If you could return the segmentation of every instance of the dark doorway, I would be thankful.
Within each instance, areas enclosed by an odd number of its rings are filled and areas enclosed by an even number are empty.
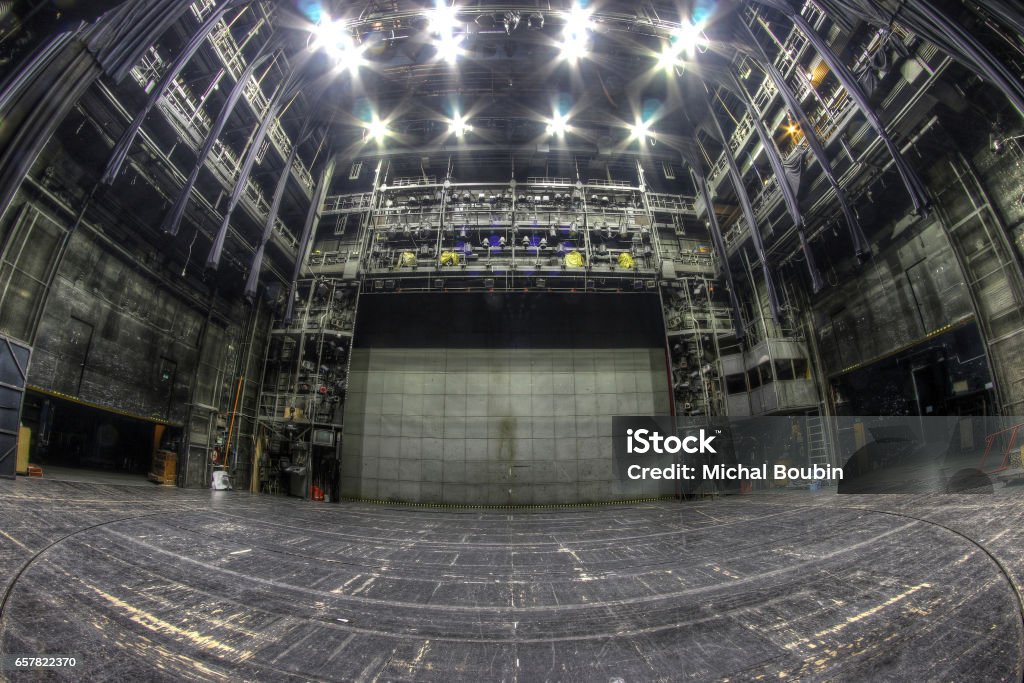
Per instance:
[[[43,468],[44,476],[66,469],[85,470],[105,474],[131,475],[144,482],[151,467],[154,452],[170,435],[163,425],[31,391],[25,397],[23,423],[32,429],[30,460]]]

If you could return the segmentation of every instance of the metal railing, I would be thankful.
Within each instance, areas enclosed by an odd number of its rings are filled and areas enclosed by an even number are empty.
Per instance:
[[[242,47],[238,44],[225,21],[221,20],[211,33],[208,40],[218,58],[233,78],[237,80],[245,69],[246,63]],[[258,81],[253,77],[244,85],[243,97],[257,115],[265,114],[269,109],[270,101],[264,93]],[[274,119],[268,131],[268,138],[281,156],[282,160],[287,158],[291,151],[292,142],[278,120]],[[296,157],[291,169],[310,197],[314,186],[312,175],[302,160]],[[192,5],[193,13],[199,21],[203,21],[215,5],[211,0],[201,0]],[[260,19],[246,37],[246,42],[256,35],[265,23],[265,19]]]
[[[694,198],[681,195],[676,195],[660,193],[648,193],[647,197],[651,210],[656,211],[672,213],[677,213],[696,216],[697,212],[696,203]]]
[[[356,193],[358,194],[337,195],[329,196],[325,199],[322,212],[323,215],[327,215],[347,213],[358,213],[370,210],[372,206],[373,193]]]
[[[166,119],[181,137],[193,150],[198,151],[213,125],[186,84],[179,78],[173,82],[157,105],[165,115]],[[217,140],[207,161],[207,166],[222,180],[226,187],[230,187],[238,177],[242,161],[228,146]],[[165,63],[154,47],[150,47],[139,62],[131,71],[131,75],[143,90],[150,90],[165,68]],[[259,220],[265,220],[269,213],[270,207],[260,188],[250,179],[246,184],[243,199],[249,211]],[[291,246],[295,246],[298,241],[279,217],[275,222],[275,230]]]

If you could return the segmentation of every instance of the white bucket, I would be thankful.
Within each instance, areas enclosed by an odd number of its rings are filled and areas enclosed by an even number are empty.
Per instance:
[[[229,490],[232,488],[230,478],[227,472],[222,470],[217,470],[213,472],[211,484],[211,488],[215,490]]]

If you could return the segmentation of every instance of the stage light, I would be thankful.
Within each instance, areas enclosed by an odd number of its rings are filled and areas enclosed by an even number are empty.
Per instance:
[[[560,45],[562,57],[572,63],[577,61],[586,54],[589,40],[589,32],[592,27],[591,11],[577,4],[573,4],[563,30],[563,41]]]
[[[706,52],[710,41],[704,31],[705,25],[701,22],[693,23],[687,22],[671,33],[671,42],[677,54],[682,55],[692,55],[695,51]]]
[[[454,4],[450,6],[442,0],[437,0],[434,10],[428,13],[428,30],[438,38],[434,43],[438,58],[450,64],[454,64],[461,51],[461,43],[464,37],[463,33],[458,35],[454,32],[459,24],[456,16],[458,9]]]
[[[374,139],[379,145],[390,133],[390,132],[385,122],[381,120],[375,115],[374,115],[370,123],[366,125],[367,137]]]
[[[561,57],[570,63],[576,63],[587,54],[587,48],[585,39],[582,40],[574,38],[567,40],[560,45]]]
[[[672,32],[668,43],[664,45],[661,53],[658,58],[659,66],[668,71],[680,65],[685,59],[693,56],[695,52],[706,53],[710,41],[704,31],[704,22],[692,23],[687,22]]]
[[[650,126],[650,122],[644,121],[638,119],[630,128],[630,141],[637,140],[644,142],[649,137],[651,137]]]
[[[363,55],[366,46],[357,46],[349,28],[340,20],[334,21],[325,13],[320,22],[313,28],[314,47],[322,50],[331,57],[340,68],[355,73],[364,62]]]
[[[459,114],[456,114],[453,120],[449,124],[449,133],[453,134],[458,138],[462,138],[466,132],[472,131],[473,127],[468,122],[467,118]]]
[[[518,28],[522,17],[518,11],[509,11],[504,14],[503,19],[503,26],[507,35],[509,35]]]
[[[658,66],[667,71],[673,70],[676,66],[681,65],[682,61],[680,55],[670,43],[666,43],[663,48],[658,58]]]
[[[591,10],[583,7],[575,2],[571,9],[566,22],[565,31],[568,33],[582,34],[589,30],[592,26],[591,15]]]
[[[548,121],[546,131],[549,136],[563,137],[568,129],[568,116],[556,115]]]
[[[428,13],[428,19],[429,23],[428,30],[432,33],[439,36],[449,35],[453,33],[458,24],[456,15],[458,8],[454,5],[449,6],[442,0],[438,0],[435,4],[435,9]]]
[[[461,43],[464,36],[451,34],[443,34],[435,43],[438,58],[450,64],[454,64],[459,56],[462,52]]]

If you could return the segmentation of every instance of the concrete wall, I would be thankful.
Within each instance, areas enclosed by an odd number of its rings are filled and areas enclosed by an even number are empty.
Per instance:
[[[939,224],[932,221],[922,226],[914,226],[902,234],[857,272],[848,274],[850,279],[829,290],[814,303],[818,344],[826,374],[838,373],[845,368],[877,358],[921,339],[938,328],[971,315],[971,307],[964,278]]]
[[[30,378],[32,384],[74,396],[86,401],[148,417],[180,423],[184,420],[193,370],[198,359],[198,339],[205,317],[181,302],[168,292],[160,289],[125,262],[109,255],[83,231],[75,234],[59,271],[39,327]]]
[[[593,295],[559,303],[533,301],[525,306],[517,294],[489,300],[481,294],[473,301],[436,296],[418,306],[432,315],[435,324],[414,321],[401,296],[381,297],[377,312],[360,310],[346,402],[342,454],[342,492],[344,496],[426,502],[493,504],[563,503],[635,498],[654,494],[637,484],[621,485],[612,475],[611,427],[613,415],[668,414],[669,400],[664,348],[657,346],[658,332],[650,327],[655,318],[639,298]],[[379,329],[387,316],[407,345]]]
[[[575,349],[517,349],[497,352],[485,349],[357,349],[352,361],[343,446],[343,494],[348,496],[430,502],[506,504],[596,501],[643,496],[641,487],[620,485],[612,475],[611,427],[613,415],[666,414],[669,407],[663,349]]]
[[[98,227],[86,221],[71,236],[66,253],[58,264],[58,248],[74,220],[70,209],[49,198],[22,192],[0,223],[0,332],[35,343],[28,378],[30,385],[118,412],[187,426],[183,439],[196,447],[178,455],[184,485],[206,486],[209,443],[217,437],[209,413],[190,415],[189,404],[208,406],[215,411],[230,411],[241,362],[248,380],[238,406],[242,416],[235,424],[241,485],[247,475],[255,401],[266,340],[267,315],[263,312],[255,329],[245,330],[252,306],[228,296],[211,296],[193,280],[181,277],[179,265],[163,263],[144,244],[106,236],[118,226]],[[217,313],[207,326],[208,303],[212,300]],[[26,412],[23,418],[30,427],[38,416]],[[45,285],[53,279],[48,297]]]

